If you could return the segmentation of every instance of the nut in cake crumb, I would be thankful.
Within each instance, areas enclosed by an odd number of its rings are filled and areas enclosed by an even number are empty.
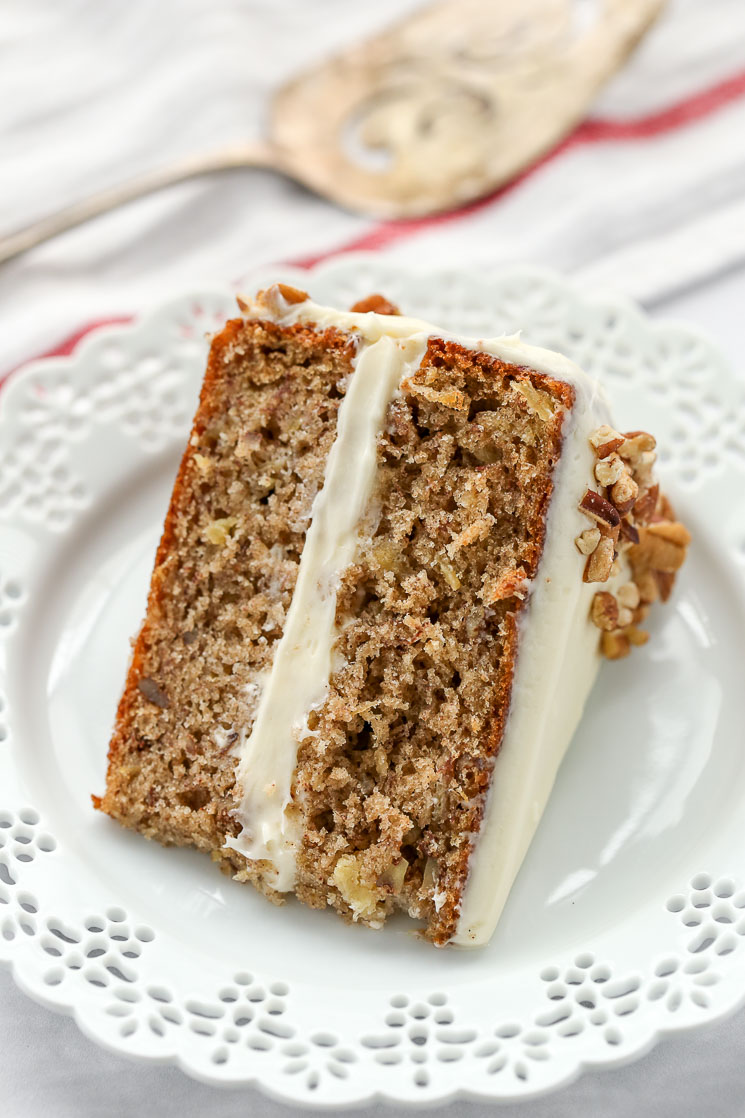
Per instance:
[[[461,582],[456,573],[455,569],[445,556],[441,555],[437,557],[437,564],[445,580],[452,590],[458,590],[461,586]]]
[[[330,884],[335,886],[344,900],[352,910],[354,920],[371,917],[375,914],[380,898],[378,892],[363,881],[359,860],[352,854],[344,854],[337,861]]]
[[[207,474],[210,470],[212,466],[212,460],[204,455],[197,453],[193,454],[193,460],[199,469],[203,474]]]
[[[511,380],[511,388],[525,399],[530,409],[538,415],[541,420],[547,421],[553,418],[555,413],[548,395],[535,388],[529,380]]]
[[[236,517],[229,517],[225,518],[217,519],[208,524],[204,532],[204,537],[207,542],[217,546],[224,546],[238,522]]]
[[[142,695],[150,702],[162,709],[167,709],[170,705],[168,697],[159,685],[152,678],[146,677],[142,677],[138,682],[137,686]]]
[[[403,887],[405,877],[409,865],[405,858],[401,858],[398,862],[394,862],[385,870],[379,875],[376,881],[376,885],[388,893],[396,896],[400,894]]]

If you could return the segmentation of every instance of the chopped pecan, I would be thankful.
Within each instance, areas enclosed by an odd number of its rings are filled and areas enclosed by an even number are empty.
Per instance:
[[[579,505],[580,510],[599,523],[612,527],[619,527],[621,518],[618,510],[605,498],[595,491],[588,489],[585,493]]]
[[[618,542],[620,533],[620,524],[612,527],[602,522],[598,522],[598,528],[602,538],[611,538],[616,546]]]
[[[620,629],[625,629],[633,623],[633,611],[626,607],[619,609],[617,622]]]
[[[637,583],[640,583],[637,575],[649,570],[674,574],[682,565],[685,559],[687,546],[690,541],[690,535],[683,525],[675,521],[658,521],[640,529],[640,542],[629,549],[629,558]]]
[[[631,476],[625,474],[612,486],[611,493],[611,498],[613,503],[620,513],[624,514],[630,511],[634,504],[638,493],[638,486]]]
[[[309,299],[308,293],[292,286],[282,283],[277,283],[264,290],[258,292],[257,301],[262,302],[273,314],[282,314],[288,304],[298,304]]]
[[[671,595],[675,579],[675,574],[671,572],[667,572],[656,570],[654,576],[659,589],[662,602],[666,602]]]
[[[620,533],[625,539],[634,544],[639,543],[639,533],[636,527],[631,523],[629,519],[625,517],[621,520],[620,529]],[[634,505],[634,512],[636,512],[636,505]]]
[[[139,690],[147,700],[162,709],[167,709],[169,706],[169,699],[157,683],[152,678],[144,677],[139,680],[137,685]]]
[[[651,452],[643,452],[639,458],[633,462],[633,475],[640,488],[647,488],[651,485],[652,481],[653,468],[656,461],[656,453]]]
[[[632,645],[640,646],[646,643],[649,639],[649,633],[646,631],[638,629],[635,625],[631,625],[625,630],[625,634]]]
[[[372,312],[384,315],[399,315],[400,312],[398,307],[381,294],[375,293],[355,302],[350,308],[350,312],[361,313],[365,313]]]
[[[665,520],[651,524],[646,529],[647,535],[661,539],[669,542],[680,548],[685,548],[691,543],[691,535],[681,522],[672,520],[672,521]]]
[[[623,436],[618,436],[612,438],[596,447],[596,455],[598,459],[605,459],[614,452],[617,451],[624,441]]]
[[[293,286],[282,283],[277,283],[274,287],[286,302],[292,304],[300,303],[309,299],[308,293]]]
[[[654,603],[659,597],[659,587],[653,573],[649,569],[635,572],[635,582],[640,594],[640,601],[643,603]]]
[[[642,431],[633,431],[625,433],[625,438],[623,443],[619,449],[619,454],[633,462],[641,456],[643,452],[653,451],[656,446],[656,441],[652,435]]]
[[[594,474],[597,481],[604,486],[611,486],[627,474],[627,468],[622,459],[616,454],[610,454],[608,457],[597,462],[594,469]]]
[[[624,633],[616,631],[614,632],[603,632],[601,639],[601,650],[603,655],[607,658],[612,660],[622,658],[629,654],[631,647],[631,643],[628,636]]]
[[[582,555],[588,555],[592,553],[600,540],[601,534],[599,528],[595,527],[584,530],[580,535],[575,538],[575,544]]]
[[[614,595],[606,591],[595,593],[591,607],[591,618],[594,624],[601,630],[612,631],[618,628],[618,621],[619,613],[618,604]]]
[[[657,506],[659,495],[659,485],[655,484],[641,491],[634,505],[634,517],[636,522],[642,524],[648,523],[652,518],[655,512]]]
[[[652,522],[669,521],[675,521],[676,517],[671,503],[665,494],[660,493],[658,501],[653,515],[651,519]]]
[[[606,424],[603,424],[593,431],[589,437],[589,441],[592,447],[597,451],[599,447],[610,441],[614,441],[618,439],[622,442],[626,438],[613,428]]]
[[[609,537],[603,537],[592,554],[588,558],[582,580],[587,583],[596,582],[605,582],[609,578],[613,564],[615,548],[613,539]]]
[[[619,604],[623,607],[630,609],[636,609],[639,604],[640,598],[640,593],[638,588],[634,582],[628,582],[619,588],[616,594]]]

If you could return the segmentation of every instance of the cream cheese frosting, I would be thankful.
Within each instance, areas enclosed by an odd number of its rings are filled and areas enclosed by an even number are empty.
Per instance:
[[[289,304],[274,289],[272,300],[241,303],[250,317],[271,319],[285,326],[298,322],[348,332],[358,341],[354,368],[339,411],[337,435],[327,462],[323,486],[315,499],[293,598],[250,734],[243,740],[236,774],[243,797],[236,815],[243,829],[229,844],[252,860],[265,860],[274,868],[266,882],[279,891],[292,890],[301,835],[289,809],[298,748],[310,711],[322,703],[328,690],[332,650],[336,637],[336,591],[342,571],[355,559],[359,524],[375,485],[377,441],[390,403],[403,380],[417,370],[432,336],[550,375],[573,386],[576,402],[564,420],[562,457],[555,473],[543,552],[520,617],[517,660],[506,727],[494,767],[482,825],[474,842],[453,943],[475,947],[489,940],[545,806],[559,766],[576,727],[599,666],[598,632],[588,617],[595,586],[582,582],[583,560],[572,542],[588,523],[576,507],[592,476],[594,458],[588,439],[592,431],[608,419],[607,405],[595,382],[562,355],[524,344],[517,336],[483,340],[452,335],[416,318],[339,311],[307,301]]]
[[[504,736],[495,762],[480,831],[474,843],[453,942],[462,946],[479,946],[489,941],[544,810],[559,767],[574,734],[599,666],[598,631],[590,619],[590,606],[597,587],[582,581],[583,561],[572,542],[588,525],[577,506],[591,478],[595,459],[589,441],[590,434],[607,419],[607,411],[587,377],[572,377],[576,403],[564,422],[562,457],[557,467],[542,554],[525,607],[518,618],[518,651]],[[567,380],[574,373],[552,359],[541,368],[534,353],[532,367]],[[611,592],[624,575],[620,571],[606,586]]]

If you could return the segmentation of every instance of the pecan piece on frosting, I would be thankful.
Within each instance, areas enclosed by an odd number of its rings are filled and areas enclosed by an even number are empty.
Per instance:
[[[628,582],[617,589],[616,595],[619,605],[634,611],[639,605],[640,599],[640,593],[637,585],[633,582]]]
[[[594,551],[601,538],[601,533],[598,527],[595,527],[584,530],[581,534],[575,538],[575,544],[582,555],[589,555]]]
[[[666,572],[657,570],[653,573],[658,586],[660,594],[660,598],[663,603],[667,601],[671,595],[675,579],[675,574],[671,572]]]
[[[622,445],[626,437],[608,425],[602,425],[595,430],[590,437],[589,441],[595,452],[597,458],[601,460],[605,458]]]
[[[629,654],[631,649],[631,642],[627,634],[616,630],[615,632],[603,632],[601,639],[601,649],[602,653],[606,658],[611,660],[623,658]]]
[[[266,289],[259,291],[256,297],[257,301],[263,304],[271,313],[280,315],[286,310],[287,306],[300,303],[310,299],[307,292],[284,283],[275,283]]]
[[[268,289],[270,292],[276,290],[287,303],[294,304],[309,300],[309,294],[303,290],[287,284],[282,283],[278,283]]]
[[[635,583],[640,595],[640,600],[642,604],[648,605],[658,600],[660,596],[660,589],[656,579],[652,571],[648,570],[638,570],[634,572]]]
[[[619,449],[619,453],[623,458],[627,458],[632,462],[640,458],[643,453],[653,451],[656,446],[656,441],[654,437],[648,433],[643,431],[633,431],[625,433],[625,438],[623,443]]]
[[[637,524],[647,524],[652,518],[656,509],[659,497],[659,485],[655,483],[648,488],[641,491],[634,505],[634,518]]]
[[[588,489],[585,493],[579,505],[581,511],[599,523],[611,528],[619,528],[621,517],[619,512],[611,502],[595,491]]]
[[[611,453],[605,458],[598,461],[595,466],[594,472],[596,480],[603,486],[612,486],[627,474],[627,467],[621,458],[616,453]]]
[[[400,315],[400,311],[398,307],[381,294],[375,293],[355,302],[350,308],[350,312],[361,313],[372,312],[385,315]]]
[[[633,544],[639,543],[639,532],[635,525],[626,517],[621,520],[620,529],[620,535],[626,540]]]
[[[588,558],[582,580],[587,583],[607,581],[610,576],[614,560],[615,544],[613,538],[609,536],[601,539],[593,552]]]
[[[611,499],[618,511],[622,514],[628,513],[633,507],[638,495],[638,485],[628,473],[626,473],[613,484],[611,491]]]
[[[606,591],[596,592],[591,607],[591,618],[594,624],[601,630],[612,631],[618,628],[619,610],[617,601],[613,594]]]
[[[628,557],[638,585],[638,576],[649,570],[666,574],[674,574],[683,564],[691,537],[684,525],[676,521],[658,521],[640,528],[640,542],[629,549]]]

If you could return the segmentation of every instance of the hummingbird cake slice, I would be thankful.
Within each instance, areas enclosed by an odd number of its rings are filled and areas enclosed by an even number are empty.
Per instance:
[[[289,895],[375,929],[398,909],[419,920],[429,941],[474,946],[488,942],[522,862],[603,657],[617,659],[648,638],[640,626],[656,599],[667,599],[690,540],[653,478],[655,440],[644,431],[618,432],[598,385],[566,358],[507,336],[489,340],[459,337],[398,313],[379,296],[345,312],[317,305],[295,288],[277,285],[240,304],[241,313],[214,338],[194,424],[176,481],[109,751],[106,791],[95,805],[124,825],[166,844],[192,845],[211,854],[224,870],[279,903]]]

